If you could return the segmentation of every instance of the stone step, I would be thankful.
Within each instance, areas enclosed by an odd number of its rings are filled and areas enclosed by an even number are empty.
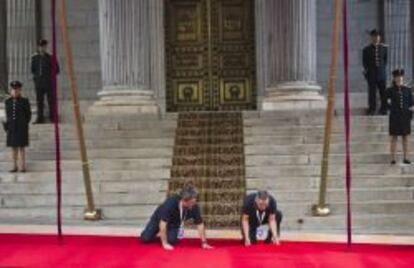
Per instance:
[[[126,205],[136,204],[137,205],[155,205],[166,196],[164,192],[149,191],[148,189],[140,188],[138,191],[126,193],[120,193],[106,192],[102,193],[98,192],[94,192],[94,199],[97,206]],[[52,193],[36,194],[27,193],[23,194],[7,193],[9,194],[0,194],[1,205],[0,208],[17,208],[15,209],[45,206],[54,206],[56,202],[56,194]],[[85,194],[78,194],[72,193],[70,194],[63,194],[62,199],[63,206],[86,206],[86,198]]]
[[[207,158],[202,155],[188,156],[183,155],[181,156],[173,156],[173,166],[190,166],[194,165],[215,166],[239,166],[244,165],[244,155],[235,155],[229,154],[227,155],[214,155]]]
[[[93,182],[92,186],[95,193],[136,193],[138,196],[146,192],[155,193],[167,190],[167,181],[160,180],[146,181],[125,181],[121,182],[111,181],[103,181]],[[14,194],[12,195],[23,194],[31,194],[35,193],[39,195],[56,193],[56,184],[52,181],[48,183],[1,183],[0,195]],[[65,194],[81,194],[85,192],[82,178],[71,181],[64,180],[62,183],[62,192]]]
[[[121,221],[125,219],[141,219],[143,220],[148,219],[151,214],[155,209],[157,205],[147,205],[143,204],[141,205],[133,205],[111,206],[100,207],[103,209],[103,215],[104,219],[112,219]],[[54,205],[49,207],[42,207],[22,208],[18,209],[12,208],[0,208],[0,220],[11,218],[17,218],[21,220],[40,221],[49,221],[56,218],[56,211]],[[72,219],[74,220],[82,218],[85,206],[62,207],[62,217],[65,219]]]
[[[295,132],[290,135],[276,135],[269,133],[264,135],[260,134],[250,135],[246,135],[245,138],[244,143],[250,145],[267,145],[265,144],[274,145],[285,145],[292,144],[290,145],[309,144],[323,144],[324,140],[324,136],[322,134],[318,135],[297,135]],[[365,133],[351,136],[351,144],[356,143],[366,143],[370,144],[383,143],[385,144],[389,142],[389,134],[384,132],[385,133]],[[345,140],[344,135],[340,134],[333,134],[330,139],[332,144],[343,144]]]
[[[246,166],[246,176],[248,179],[255,178],[275,178],[283,176],[287,177],[320,176],[320,165],[292,165],[270,166]],[[352,174],[356,176],[363,175],[397,175],[414,174],[414,165],[396,165],[392,166],[387,163],[383,164],[362,164],[354,163],[352,167]],[[331,176],[341,176],[345,174],[343,165],[334,165],[329,168],[328,174]]]
[[[170,186],[173,188],[182,188],[186,185],[191,185],[197,189],[203,188],[224,189],[240,189],[245,187],[245,182],[244,177],[239,176],[237,177],[211,177],[207,178],[192,176],[187,177],[176,177],[173,179],[169,180]]]
[[[354,202],[375,201],[390,201],[397,200],[410,201],[408,200],[414,201],[414,187],[407,188],[397,187],[394,188],[388,187],[383,189],[375,188],[360,188],[352,189],[352,199]],[[282,202],[295,201],[293,202],[302,201],[307,201],[317,203],[319,190],[299,190],[285,191],[276,189],[276,199],[284,200]],[[327,198],[328,202],[340,202],[346,200],[345,189],[335,189],[329,188],[327,192]]]
[[[88,155],[89,159],[93,162],[100,160],[115,159],[123,159],[127,160],[132,159],[146,159],[152,162],[154,159],[161,158],[170,159],[172,155],[172,148],[164,147],[159,147],[157,148],[137,148],[133,149],[129,148],[121,149],[114,149],[110,148],[106,149],[95,149],[95,148],[87,150]],[[37,150],[33,148],[29,148],[27,152],[27,157],[30,161],[55,160],[55,151],[53,150],[43,151],[45,150]],[[79,149],[75,150],[66,150],[62,149],[61,154],[61,159],[66,160],[75,160],[80,159],[80,153]],[[0,162],[5,161],[10,161],[10,155],[2,154],[0,157]]]
[[[211,168],[207,169],[203,166],[199,166],[187,167],[184,166],[180,167],[173,166],[171,170],[171,177],[227,177],[244,176],[244,171],[239,167],[231,167],[225,166],[219,168],[221,169],[217,169]]]
[[[254,155],[263,156],[268,156],[272,157],[275,155],[288,155],[317,154],[321,155],[323,148],[323,144],[284,144],[280,145],[266,144],[259,144],[247,144],[245,147],[245,155],[249,157]],[[389,153],[389,142],[384,142],[382,143],[361,143],[359,142],[351,143],[350,150],[353,155],[363,153],[367,154],[372,153]],[[331,154],[345,153],[345,145],[342,143],[335,143],[330,145]],[[401,147],[399,143],[397,149],[401,152]],[[414,147],[414,142],[411,142],[409,145]]]
[[[125,149],[152,148],[169,148],[173,146],[174,142],[173,138],[168,137],[162,138],[153,138],[149,137],[147,138],[131,138],[123,139],[119,138],[107,139],[86,139],[86,145],[88,150],[95,149],[103,149],[107,150],[112,149]],[[71,139],[69,140],[62,140],[61,145],[62,150],[79,150],[79,143],[77,139]],[[37,150],[44,149],[53,149],[55,145],[55,142],[45,141],[38,141],[29,147]]]
[[[289,122],[294,125],[315,124],[324,124],[325,120],[325,110],[317,114],[307,110],[307,113],[298,113],[291,111],[284,113],[280,111],[276,112],[262,112],[258,115],[248,115],[244,111],[244,121],[247,122],[251,121],[256,122],[260,122],[262,121],[278,123],[283,122]],[[370,123],[379,122],[388,122],[388,116],[379,116],[352,115],[351,117],[352,121],[358,121]],[[344,118],[341,114],[340,116],[333,116],[333,122],[343,122]]]
[[[239,135],[220,136],[214,137],[209,137],[211,136],[205,137],[177,137],[175,141],[175,145],[178,146],[194,146],[202,144],[215,145],[219,145],[238,144],[242,144],[243,142],[243,135],[241,134]]]
[[[140,159],[94,159],[89,161],[90,167],[91,169],[102,170],[131,170],[150,169],[154,169],[167,167],[171,167],[171,159],[167,157],[162,158]],[[27,163],[27,168],[28,172],[37,171],[51,171],[55,170],[55,166],[54,161],[50,160],[36,161],[29,160]],[[78,160],[64,160],[61,164],[63,171],[72,170],[76,171],[81,169],[81,162]],[[6,170],[10,169],[11,164],[6,162],[0,162],[0,170]]]
[[[317,165],[321,163],[322,158],[321,154],[301,154],[296,155],[251,155],[246,157],[246,166],[258,166],[291,165]],[[390,161],[390,153],[352,153],[351,159],[354,163],[363,164],[374,164],[379,163],[388,164]],[[329,160],[330,164],[339,166],[345,163],[345,154],[337,154],[335,153],[330,155]],[[414,159],[414,153],[409,154],[409,159]]]
[[[285,125],[258,125],[254,126],[244,126],[244,132],[246,135],[265,134],[269,133],[276,134],[287,134],[296,133],[304,135],[308,135],[324,133],[325,127],[324,125],[295,126]],[[366,125],[362,124],[352,129],[353,133],[367,133],[388,132],[388,125],[379,124],[371,125]],[[344,129],[343,126],[334,126],[331,130],[332,133],[344,133]]]
[[[246,182],[248,190],[266,189],[271,190],[310,190],[308,191],[319,190],[320,176],[315,176],[313,177],[307,176],[301,177],[289,177],[288,179],[282,178],[265,178],[248,179]],[[386,187],[414,187],[414,175],[388,175],[390,176],[381,175],[379,176],[352,176],[352,186],[355,191],[360,188],[379,187],[377,188]],[[328,178],[328,189],[333,188],[345,189],[345,179],[342,177],[334,177],[332,176]]]
[[[154,169],[128,170],[101,170],[91,169],[90,172],[92,181],[107,181],[111,182],[128,181],[135,181],[150,182],[154,180],[168,180],[170,177],[170,167],[160,168],[162,167]],[[55,181],[56,175],[54,169],[49,171],[39,171],[41,172],[32,171],[25,173],[16,173],[16,174],[0,171],[0,183],[8,183],[12,182],[21,183],[50,183]],[[63,180],[68,181],[75,181],[83,179],[83,175],[81,169],[71,170],[63,170],[62,175]]]

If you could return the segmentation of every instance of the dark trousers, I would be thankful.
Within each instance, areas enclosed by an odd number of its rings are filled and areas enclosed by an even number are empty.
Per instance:
[[[368,112],[371,113],[375,113],[377,108],[377,103],[376,105],[377,99],[377,89],[378,89],[381,101],[381,105],[380,110],[381,113],[385,113],[387,110],[387,105],[385,97],[386,83],[386,81],[381,81],[369,80],[368,83],[369,90],[368,95],[369,105]]]
[[[149,243],[155,241],[159,232],[159,220],[155,220],[153,216],[150,221],[147,225],[143,231],[140,236],[141,241],[144,243]],[[171,226],[167,225],[167,240],[169,244],[173,245],[177,244],[178,240],[178,228],[176,227]]]
[[[251,222],[249,224],[249,235],[250,241],[252,244],[256,244],[257,243],[256,234],[257,228],[260,226]],[[278,210],[276,212],[276,222],[277,226],[278,236],[280,236],[280,227],[283,216],[282,212]],[[265,241],[266,243],[270,243],[272,239],[272,234],[270,228],[269,229],[269,230],[267,238]],[[244,242],[245,235],[243,230],[242,228],[242,234],[243,240]],[[263,224],[268,224],[268,223],[267,219]]]
[[[46,87],[43,85],[35,85],[36,91],[37,111],[37,120],[43,121],[44,119],[44,98],[46,97],[47,99],[49,111],[49,117],[52,122],[53,120],[53,104],[52,91],[50,87]]]

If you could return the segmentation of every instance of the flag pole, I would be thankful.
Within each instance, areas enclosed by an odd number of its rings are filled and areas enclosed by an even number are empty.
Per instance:
[[[328,85],[327,108],[326,107],[324,136],[323,153],[321,164],[321,175],[318,204],[313,205],[312,212],[314,216],[328,216],[330,213],[330,209],[326,202],[327,181],[329,165],[330,146],[331,138],[332,120],[335,101],[335,84],[337,76],[337,63],[339,43],[339,38],[342,4],[342,0],[335,0],[335,16],[332,37],[330,75]]]
[[[87,206],[84,213],[84,219],[93,221],[102,219],[101,210],[96,208],[95,206],[93,194],[92,185],[90,174],[89,165],[83,127],[81,119],[81,114],[79,104],[77,83],[74,70],[73,57],[70,43],[67,24],[65,0],[60,0],[60,20],[62,39],[65,55],[65,62],[66,70],[70,85],[74,115],[74,119],[76,127],[80,150],[80,155],[81,159],[85,190],[86,194]]]

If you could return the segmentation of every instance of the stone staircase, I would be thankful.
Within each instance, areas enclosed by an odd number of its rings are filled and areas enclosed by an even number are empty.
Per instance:
[[[62,124],[63,208],[64,224],[75,225],[143,226],[155,207],[166,197],[171,176],[177,167],[200,159],[174,158],[177,129],[177,115],[169,114],[162,118],[136,116],[101,120],[87,118],[85,129],[96,203],[103,211],[105,220],[97,222],[84,222],[81,215],[86,204],[77,142],[73,125]],[[206,189],[217,189],[210,192],[212,199],[226,211],[234,211],[239,208],[234,202],[227,205],[220,202],[223,192],[216,188],[241,190],[225,192],[230,196],[240,196],[244,183],[248,191],[267,189],[276,196],[279,206],[284,213],[283,229],[298,232],[324,232],[343,233],[345,228],[344,156],[343,119],[335,116],[332,139],[328,189],[328,200],[333,214],[328,217],[320,218],[311,216],[311,205],[317,202],[324,120],[322,112],[304,114],[243,112],[245,181],[233,178],[217,181],[212,180]],[[356,233],[414,234],[414,166],[389,166],[387,123],[387,117],[369,117],[354,115],[352,119],[353,187],[353,221]],[[31,129],[31,146],[28,151],[28,174],[10,174],[6,171],[10,168],[9,150],[4,147],[5,134],[0,132],[0,224],[55,224],[55,187],[53,129],[51,125],[33,125]],[[240,142],[241,137],[218,137],[207,142],[221,144],[231,142]],[[212,161],[228,161],[222,155],[225,146],[215,145],[220,149]],[[196,144],[200,140],[182,139],[183,144]],[[214,172],[227,172],[232,166],[222,167]],[[222,220],[234,217],[223,214]],[[414,143],[411,138],[410,145],[414,153]]]
[[[82,222],[82,213],[86,204],[78,146],[74,126],[66,124],[61,124],[63,185],[63,215],[65,223],[106,225],[112,222],[122,225],[133,222],[135,226],[143,225],[152,211],[160,201],[165,198],[170,174],[176,124],[176,119],[173,115],[163,119],[155,118],[124,118],[116,120],[102,120],[97,122],[91,119],[85,125],[85,131],[96,205],[103,210],[105,220],[93,223]],[[11,174],[6,171],[10,168],[9,150],[4,147],[5,134],[0,134],[0,223],[53,224],[55,220],[55,207],[54,138],[52,125],[31,125],[31,145],[28,151],[28,173]]]
[[[305,230],[311,232],[336,232],[345,230],[345,216],[344,147],[343,124],[342,117],[335,117],[333,126],[327,200],[333,213],[327,217],[311,217],[311,205],[317,203],[318,197],[324,125],[324,118],[320,114],[292,115],[246,113],[244,122],[245,128],[245,149],[247,190],[266,189],[276,196],[279,206],[285,215],[283,229],[296,231]],[[389,143],[387,117],[352,116],[352,132],[351,147],[353,166],[352,202],[354,233],[375,233],[414,234],[414,166],[389,165]],[[414,142],[410,141],[412,149]]]

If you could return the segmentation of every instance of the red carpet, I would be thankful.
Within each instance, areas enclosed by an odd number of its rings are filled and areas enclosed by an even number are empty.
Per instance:
[[[121,267],[180,268],[184,267],[195,268],[203,268],[212,267],[216,268],[239,267],[259,268],[296,267],[304,268],[317,267],[345,267],[349,268],[370,267],[405,267],[410,268],[414,267],[414,246],[355,245],[352,252],[348,252],[342,244],[285,242],[280,247],[259,245],[248,248],[242,247],[238,241],[215,240],[210,242],[217,249],[206,251],[199,249],[199,242],[195,240],[184,241],[172,252],[163,251],[157,244],[143,245],[134,238],[75,236],[65,237],[63,245],[58,245],[55,237],[49,236],[14,235],[0,235],[0,268],[37,267],[41,268],[50,267],[58,268],[69,267]]]

